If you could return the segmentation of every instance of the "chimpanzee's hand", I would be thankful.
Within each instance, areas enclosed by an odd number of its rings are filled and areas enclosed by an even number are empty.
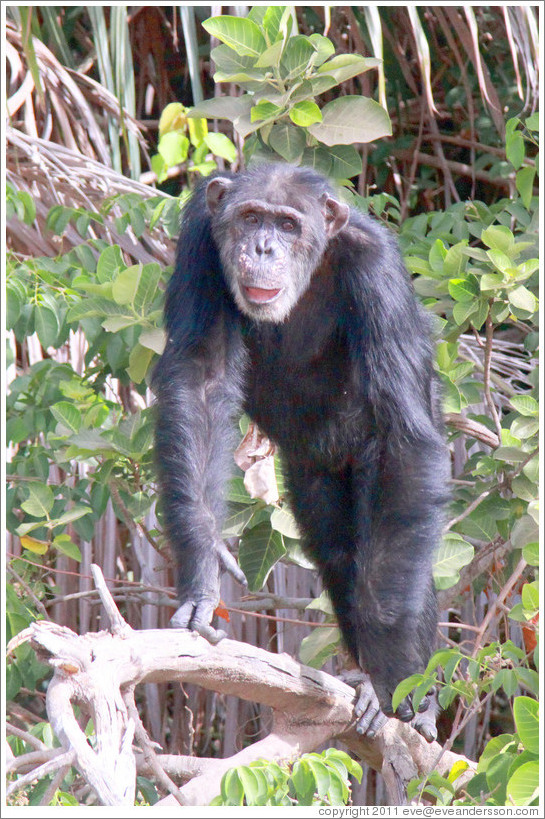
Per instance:
[[[435,688],[431,689],[423,698],[419,705],[417,713],[415,714],[410,694],[403,699],[394,714],[392,707],[392,695],[396,686],[386,685],[374,680],[373,685],[383,712],[390,717],[394,716],[404,722],[409,722],[429,743],[437,739],[436,716],[439,709]]]
[[[357,699],[354,708],[354,712],[357,721],[356,725],[356,729],[359,734],[367,736],[370,739],[374,738],[376,734],[387,722],[387,718],[381,709],[380,705],[372,684],[369,679],[364,679],[358,685],[356,689]]]
[[[197,632],[211,643],[216,644],[227,635],[225,631],[216,629],[210,625],[220,598],[220,583],[221,575],[225,570],[244,586],[248,585],[246,579],[237,562],[223,541],[216,541],[210,551],[203,556],[202,564],[198,573],[190,582],[184,590],[181,596],[181,605],[170,620],[170,625],[175,628],[186,628]]]

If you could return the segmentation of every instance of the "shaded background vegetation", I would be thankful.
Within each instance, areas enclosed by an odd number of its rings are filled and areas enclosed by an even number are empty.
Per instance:
[[[102,628],[102,612],[90,578],[90,562],[99,562],[125,618],[136,628],[166,627],[175,606],[171,562],[154,505],[149,373],[162,344],[159,327],[162,288],[172,262],[181,202],[196,180],[194,150],[158,183],[151,157],[158,155],[160,114],[173,101],[188,106],[221,94],[239,94],[237,83],[214,84],[210,37],[199,23],[227,7],[39,7],[7,8],[8,126],[7,136],[9,393],[8,402],[8,631],[15,635],[37,616],[48,617],[79,632]],[[351,181],[361,203],[397,230],[418,291],[440,322],[438,366],[444,381],[454,477],[454,501],[448,538],[454,559],[439,580],[443,645],[462,646],[470,656],[491,641],[512,641],[512,652],[493,654],[480,688],[461,665],[452,679],[473,692],[467,713],[454,701],[440,717],[441,740],[477,759],[490,737],[513,731],[511,700],[516,693],[535,693],[535,678],[513,671],[514,666],[533,673],[537,603],[528,549],[536,541],[537,445],[537,286],[536,127],[522,127],[538,108],[537,7],[528,6],[420,7],[416,14],[403,7],[296,7],[298,32],[327,34],[337,52],[383,58],[383,69],[356,76],[321,97],[320,105],[341,95],[363,95],[383,102],[392,120],[392,137],[356,146],[363,166]],[[302,639],[319,633],[304,659],[323,660],[336,638],[332,631],[303,625],[328,618],[327,605],[305,608],[321,591],[314,573],[305,568],[287,521],[271,521],[271,507],[249,499],[240,479],[233,489],[234,515],[231,532],[252,543],[250,521],[280,535],[288,561],[274,564],[263,592],[241,602],[240,591],[226,578],[223,589],[233,637],[297,656]],[[140,692],[143,722],[166,752],[227,756],[267,731],[267,710],[192,687],[150,685]],[[8,671],[9,718],[16,755],[31,747],[30,735],[50,744],[44,706],[47,671],[23,645]],[[354,793],[355,804],[381,804],[381,778],[368,770]],[[43,779],[25,798],[48,804],[63,781]],[[217,120],[208,126],[229,136],[237,147],[234,169],[242,162],[242,140],[227,120]],[[69,776],[63,787],[83,800],[86,790]],[[227,160],[208,151],[205,160],[223,167]],[[517,620],[506,615],[514,604]],[[489,687],[499,672],[501,684]]]

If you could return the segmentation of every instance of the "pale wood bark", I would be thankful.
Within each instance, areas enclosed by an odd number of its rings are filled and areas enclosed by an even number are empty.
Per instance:
[[[405,802],[405,789],[410,779],[435,769],[445,774],[461,756],[443,750],[438,743],[429,744],[409,726],[391,719],[372,741],[357,735],[353,719],[354,690],[340,680],[324,672],[301,665],[287,654],[275,654],[248,644],[226,639],[214,646],[198,635],[181,629],[134,631],[121,617],[97,566],[93,566],[94,579],[111,622],[110,631],[80,635],[48,621],[38,621],[12,641],[13,646],[29,639],[39,656],[56,669],[47,691],[47,711],[53,727],[65,750],[73,753],[74,764],[93,789],[102,805],[130,805],[134,804],[136,769],[143,770],[171,792],[160,804],[206,805],[219,793],[221,778],[227,769],[259,758],[291,760],[334,739],[339,739],[363,761],[384,775],[391,804]],[[143,736],[142,724],[134,719],[132,692],[136,684],[173,681],[193,683],[215,691],[270,706],[273,711],[273,726],[270,735],[226,759],[199,759],[157,754]],[[96,744],[92,749],[74,717],[73,702],[82,705],[94,717]],[[136,727],[141,752],[132,747]]]

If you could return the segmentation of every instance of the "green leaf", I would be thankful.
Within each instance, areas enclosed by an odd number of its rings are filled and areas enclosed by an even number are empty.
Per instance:
[[[92,513],[92,509],[90,507],[77,504],[50,522],[53,527],[64,526],[68,523],[70,523]]]
[[[59,333],[60,327],[59,318],[56,311],[49,306],[42,304],[37,304],[34,311],[35,325],[35,329],[41,345],[46,349],[49,347],[54,347]]]
[[[391,134],[391,125],[389,117],[384,108],[373,100],[361,96],[348,95],[334,100],[326,104],[322,110],[322,122],[309,126],[308,131],[318,140],[328,146],[350,144],[358,142],[367,143]]]
[[[23,304],[26,300],[26,291],[22,283],[16,280],[11,280],[6,283],[6,321],[7,329],[12,329],[15,325],[21,313]]]
[[[158,287],[162,272],[159,264],[153,262],[144,265],[139,272],[136,282],[136,291],[134,295],[134,308],[136,312],[142,315],[147,307],[151,304],[157,293]]]
[[[299,650],[299,658],[301,662],[314,668],[320,668],[332,655],[336,653],[339,646],[341,637],[339,628],[335,626],[323,627],[314,629],[311,634],[305,637],[301,642]]]
[[[402,701],[412,692],[414,688],[422,682],[423,678],[423,674],[414,674],[409,677],[401,681],[396,687],[392,696],[392,707],[395,712]]]
[[[353,54],[341,54],[334,57],[317,68],[318,80],[329,80],[321,86],[321,90],[315,92],[316,94],[323,93],[327,90],[373,68],[377,67],[381,64],[381,60],[376,58],[365,58],[359,55]]]
[[[149,349],[152,350],[159,355],[161,355],[164,349],[166,341],[166,336],[165,331],[161,328],[153,328],[144,330],[140,333],[139,340],[140,345]]]
[[[313,65],[317,67],[321,65],[335,53],[335,47],[329,38],[317,33],[313,33],[307,38],[316,50],[316,54],[313,60]]]
[[[528,479],[525,474],[521,474],[512,479],[511,486],[513,493],[516,497],[529,502],[537,497],[538,491],[537,485]]]
[[[261,589],[274,565],[286,552],[280,533],[270,528],[269,522],[263,522],[245,532],[240,543],[239,556],[240,565],[247,579],[250,590],[257,591]]]
[[[503,275],[495,273],[491,273],[482,275],[480,282],[480,287],[481,291],[490,291],[499,290],[505,286],[505,281]]]
[[[431,247],[428,256],[429,263],[432,271],[439,273],[443,273],[444,269],[444,261],[448,252],[442,240],[437,238]]]
[[[271,515],[270,521],[272,528],[278,531],[285,536],[296,539],[300,539],[301,535],[294,517],[290,510],[286,508],[275,508]]]
[[[16,195],[23,205],[23,220],[25,224],[30,225],[33,223],[36,216],[36,207],[33,199],[28,192],[21,190]]]
[[[525,146],[524,139],[520,131],[515,131],[506,138],[506,155],[509,162],[514,166],[515,170],[519,169],[523,162],[525,157]]]
[[[303,757],[295,762],[291,778],[295,791],[296,796],[299,806],[306,806],[312,805],[316,788],[316,784],[314,774],[306,757]]]
[[[250,19],[226,15],[209,18],[202,23],[203,28],[210,34],[233,49],[239,55],[257,57],[266,50],[267,44],[258,25]]]
[[[316,787],[319,797],[323,799],[326,795],[329,789],[331,780],[330,773],[323,761],[315,755],[308,754],[308,765],[315,779]]]
[[[514,243],[514,237],[512,231],[507,227],[503,225],[492,225],[481,232],[481,240],[486,246],[502,251],[510,257]]]
[[[446,376],[442,376],[442,386],[443,410],[445,413],[450,412],[459,413],[462,408],[462,398],[459,388]]]
[[[55,537],[52,545],[65,555],[79,562],[82,560],[81,552],[79,548],[71,539],[69,535],[65,534],[60,534]]]
[[[181,103],[177,102],[173,102],[166,105],[161,113],[159,121],[159,137],[161,138],[168,132],[185,129],[187,120],[185,106]]]
[[[234,510],[227,516],[222,529],[222,536],[226,537],[241,536],[247,525],[255,514],[255,509],[251,506],[247,506],[242,509]]]
[[[252,70],[256,64],[255,57],[251,56],[243,56],[236,53],[227,45],[220,45],[213,49],[210,55],[215,65],[217,71],[227,75],[242,73]]]
[[[539,754],[539,705],[537,701],[526,696],[515,697],[513,707],[513,711],[517,732],[526,750]]]
[[[303,153],[302,164],[306,166],[311,167],[328,177],[332,166],[332,160],[328,149],[321,145],[313,148],[306,148]]]
[[[522,587],[521,596],[523,607],[529,612],[537,612],[539,609],[539,589],[536,582],[526,582]]]
[[[237,769],[230,769],[223,775],[221,782],[221,793],[223,804],[230,806],[243,805],[244,795],[244,789],[239,777]]]
[[[112,333],[116,333],[125,328],[134,325],[138,323],[138,320],[133,316],[123,316],[113,316],[103,321],[101,325],[105,330]]]
[[[251,121],[256,122],[276,117],[281,113],[283,109],[275,104],[263,99],[251,109]]]
[[[463,241],[449,248],[444,259],[444,271],[445,275],[454,280],[461,279],[466,267],[468,259],[464,251],[467,245],[467,241]]]
[[[510,398],[510,402],[514,409],[524,416],[528,416],[537,417],[539,413],[539,406],[537,401],[532,396],[526,395],[518,395]]]
[[[78,433],[81,426],[81,414],[78,408],[71,403],[65,401],[61,401],[52,405],[50,409],[53,415],[58,422],[73,432]]]
[[[522,552],[524,558],[529,565],[535,566],[539,566],[540,560],[540,554],[539,543],[535,542],[527,544],[524,548]]]
[[[129,358],[129,365],[127,368],[127,372],[132,381],[137,384],[142,382],[146,375],[154,352],[138,343],[131,351]]]
[[[362,159],[360,154],[353,145],[336,145],[331,147],[329,153],[332,163],[330,174],[334,179],[349,179],[361,173],[362,171]]]
[[[264,51],[255,63],[255,68],[265,68],[278,66],[284,49],[285,44],[283,40],[279,40]]]
[[[157,149],[160,155],[169,168],[183,162],[187,159],[190,142],[187,136],[177,131],[167,132],[160,140]]]
[[[517,189],[521,197],[524,206],[528,209],[530,208],[532,202],[533,192],[533,186],[536,174],[536,169],[533,167],[524,167],[517,172],[515,181]]]
[[[253,98],[250,94],[246,94],[239,97],[225,96],[216,97],[198,104],[188,111],[188,117],[201,117],[227,119],[233,122],[242,116],[248,115],[253,104]]]
[[[200,146],[209,134],[207,120],[204,118],[200,118],[192,117],[187,120],[190,142],[196,149]]]
[[[143,267],[143,264],[136,264],[127,268],[119,273],[113,282],[112,289],[114,301],[119,305],[133,304]]]
[[[293,123],[298,126],[305,127],[317,122],[321,122],[322,118],[322,114],[317,104],[312,101],[309,100],[296,103],[289,112],[289,116]]]
[[[466,300],[465,302],[460,301],[455,303],[453,307],[453,316],[454,320],[458,326],[462,326],[468,319],[476,313],[477,309],[477,304],[473,301]]]
[[[513,262],[507,254],[501,250],[493,248],[487,251],[487,256],[494,266],[498,270],[503,274],[507,273],[513,269]]]
[[[236,160],[236,149],[232,141],[225,135],[221,133],[211,133],[213,132],[207,134],[204,139],[205,143],[213,154],[222,158],[232,163]]]
[[[459,570],[464,566],[470,563],[473,558],[474,552],[474,548],[460,535],[456,533],[450,532],[445,535],[439,548],[434,563],[433,570],[433,574],[436,581],[440,580],[444,578],[451,582],[446,585],[442,584],[440,588],[447,588],[455,584],[459,578]]]
[[[530,761],[517,768],[507,784],[506,794],[507,798],[507,804],[521,805],[524,806],[532,804],[539,797],[539,763],[536,761]]]
[[[259,780],[255,771],[248,767],[244,766],[237,767],[238,776],[244,790],[246,805],[257,805],[256,801],[259,794]]]
[[[280,68],[282,75],[285,79],[298,78],[303,74],[309,65],[311,59],[316,53],[314,48],[305,35],[295,35],[289,39],[284,50],[280,64]]]
[[[533,313],[537,310],[538,304],[537,300],[533,293],[522,284],[509,293],[509,301],[512,306],[518,309],[529,313]]]
[[[473,274],[469,274],[467,277],[450,279],[448,285],[449,293],[456,301],[464,303],[471,303],[478,296],[480,291],[478,279]]]
[[[29,494],[27,499],[21,504],[21,508],[27,513],[35,517],[42,518],[47,517],[53,506],[54,500],[54,495],[52,490],[48,485],[37,482],[30,482],[26,488]]]
[[[265,32],[269,42],[274,42],[280,33],[282,24],[285,19],[285,15],[290,16],[290,10],[285,6],[268,6],[263,16],[262,26]]]
[[[288,122],[282,122],[274,125],[269,134],[268,143],[271,148],[284,159],[288,162],[297,164],[300,160],[304,150],[306,142],[305,136],[303,131]]]

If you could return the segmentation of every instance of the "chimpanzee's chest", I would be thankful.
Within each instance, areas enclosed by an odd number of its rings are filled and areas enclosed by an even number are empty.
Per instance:
[[[304,453],[305,457],[329,461],[343,460],[353,440],[361,440],[363,427],[367,426],[369,421],[364,400],[359,396],[352,376],[346,340],[341,333],[333,331],[305,337],[304,328],[268,325],[247,337],[249,356],[246,386],[246,410],[265,433],[285,451]]]

